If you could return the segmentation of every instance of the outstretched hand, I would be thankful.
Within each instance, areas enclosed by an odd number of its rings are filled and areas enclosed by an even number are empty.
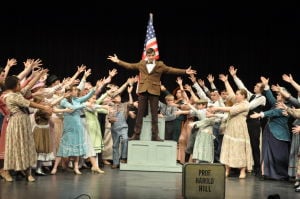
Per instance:
[[[193,74],[197,74],[197,71],[192,69],[191,70],[191,65],[190,67],[186,69],[186,74],[190,75]]]
[[[261,116],[261,114],[260,113],[256,113],[256,112],[252,114],[251,113],[250,118],[257,119],[255,118],[260,118]]]
[[[108,59],[111,60],[113,62],[118,63],[119,61],[119,60],[116,54],[113,55],[115,56],[110,56],[112,55],[108,56],[107,60]]]

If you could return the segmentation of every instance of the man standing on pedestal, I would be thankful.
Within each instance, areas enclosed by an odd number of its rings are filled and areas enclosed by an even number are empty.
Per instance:
[[[108,56],[108,59],[127,69],[139,70],[140,78],[138,88],[138,111],[133,136],[128,140],[139,140],[141,132],[144,114],[147,109],[148,101],[149,101],[152,120],[152,141],[163,141],[158,134],[158,106],[160,91],[160,81],[162,74],[166,73],[167,74],[196,74],[196,71],[191,69],[191,67],[185,69],[181,69],[168,66],[163,63],[163,61],[156,61],[155,58],[156,54],[154,48],[148,48],[146,51],[146,60],[142,60],[137,63],[128,63],[124,61],[118,59],[116,55],[112,56]]]

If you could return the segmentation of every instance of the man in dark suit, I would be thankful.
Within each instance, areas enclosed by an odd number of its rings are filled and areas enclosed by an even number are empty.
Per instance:
[[[181,69],[168,66],[163,63],[163,61],[155,61],[155,50],[152,48],[148,48],[146,51],[146,60],[142,60],[137,63],[128,63],[124,61],[118,59],[116,55],[112,56],[108,56],[108,59],[127,69],[139,70],[140,75],[140,79],[138,87],[138,110],[134,132],[134,133],[130,140],[139,140],[141,132],[144,113],[147,109],[148,104],[148,100],[150,104],[150,108],[152,119],[152,141],[163,141],[158,135],[158,106],[160,91],[160,82],[162,74],[166,73],[167,74],[196,74],[196,71],[191,69],[191,67],[185,69]]]

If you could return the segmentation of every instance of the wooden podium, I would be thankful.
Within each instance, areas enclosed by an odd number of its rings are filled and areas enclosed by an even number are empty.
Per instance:
[[[128,152],[127,163],[120,163],[120,170],[127,170],[150,171],[178,172],[182,172],[182,165],[177,163],[177,142],[169,140],[167,141],[151,141],[152,136],[151,127],[151,114],[149,114],[143,118],[143,124],[141,133],[140,140],[133,140],[128,142]],[[165,122],[164,118],[158,118],[159,137],[164,140],[165,134]]]

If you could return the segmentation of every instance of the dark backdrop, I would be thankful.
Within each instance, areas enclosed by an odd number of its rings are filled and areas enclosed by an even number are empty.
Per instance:
[[[39,58],[43,60],[44,65],[50,69],[50,74],[55,74],[61,77],[73,75],[79,65],[84,64],[93,70],[89,80],[93,82],[107,74],[109,69],[116,67],[119,71],[119,75],[113,80],[117,83],[125,82],[128,76],[137,74],[137,72],[125,70],[106,59],[108,55],[117,54],[119,58],[129,62],[136,62],[140,60],[143,48],[147,25],[150,11],[154,16],[154,24],[161,59],[168,65],[181,68],[186,68],[190,65],[199,72],[197,77],[206,80],[206,76],[210,73],[214,75],[217,86],[223,86],[217,78],[218,73],[227,73],[229,65],[235,65],[238,69],[238,75],[251,90],[261,75],[269,77],[271,84],[278,83],[283,86],[290,88],[288,84],[282,81],[281,77],[282,73],[291,73],[296,81],[300,82],[299,74],[296,70],[300,64],[299,56],[300,48],[300,13],[296,6],[290,5],[284,5],[262,7],[255,5],[245,5],[237,7],[226,7],[219,5],[195,5],[172,4],[163,7],[150,1],[144,5],[136,5],[132,7],[112,3],[108,5],[94,3],[74,4],[66,6],[46,4],[29,6],[7,7],[2,6],[0,17],[1,32],[0,41],[0,64],[5,65],[7,58],[17,58],[18,66],[13,68],[12,73],[19,71],[23,68],[22,62],[29,58]],[[176,87],[174,75],[165,75],[161,81],[171,90]],[[184,83],[190,83],[188,79],[184,79]]]

